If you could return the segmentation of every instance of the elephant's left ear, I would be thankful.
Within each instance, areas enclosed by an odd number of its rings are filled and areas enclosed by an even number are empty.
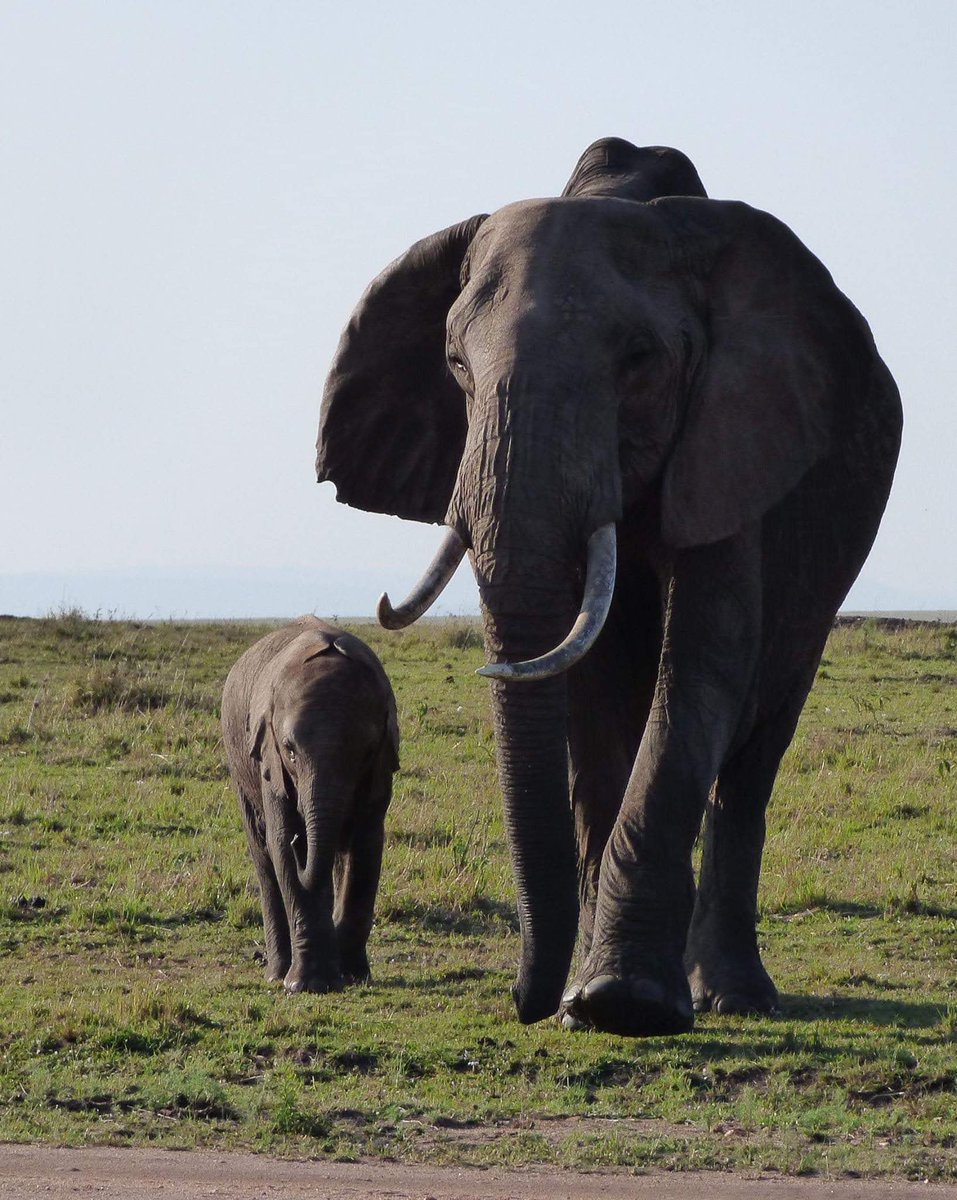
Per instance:
[[[316,462],[318,480],[335,482],[338,501],[370,511],[436,523],[444,521],[466,437],[465,397],[446,365],[446,317],[460,291],[462,266],[472,239],[486,216],[479,215],[420,240],[391,264],[366,288],[342,336],[326,382],[321,409]]]
[[[653,203],[676,235],[677,254],[690,266],[706,300],[707,347],[690,386],[689,404],[662,485],[662,532],[667,543],[678,548],[709,543],[726,538],[760,517],[787,494],[816,462],[830,454],[865,390],[876,354],[869,329],[860,314],[836,287],[828,271],[785,225],[767,214],[735,202],[669,199]]]

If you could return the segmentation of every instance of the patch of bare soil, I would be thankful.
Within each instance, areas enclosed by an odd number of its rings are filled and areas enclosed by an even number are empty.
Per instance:
[[[279,1160],[245,1153],[185,1152],[108,1148],[70,1149],[0,1144],[0,1195],[6,1200],[26,1200],[40,1195],[52,1200],[142,1200],[149,1195],[168,1200],[217,1196],[218,1200],[306,1200],[553,1200],[645,1200],[764,1200],[822,1200],[826,1197],[848,1200],[957,1200],[956,1187],[887,1181],[832,1181],[802,1178],[745,1178],[729,1174],[651,1173],[639,1176],[603,1173],[579,1174],[565,1171],[438,1168],[374,1161],[357,1164]]]
[[[493,1124],[445,1119],[420,1124],[415,1144],[420,1149],[457,1146],[465,1151],[492,1144],[500,1143],[517,1135],[530,1134],[540,1137],[551,1147],[560,1147],[567,1139],[614,1135],[639,1139],[671,1137],[686,1139],[702,1136],[704,1131],[689,1124],[677,1124],[655,1119],[536,1116],[532,1118],[504,1121],[499,1124]],[[415,1126],[418,1122],[406,1121],[403,1126]]]

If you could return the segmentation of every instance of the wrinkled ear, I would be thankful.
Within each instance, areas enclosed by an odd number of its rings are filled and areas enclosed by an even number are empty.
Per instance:
[[[607,196],[643,202],[666,196],[688,196],[705,197],[706,193],[692,161],[680,151],[667,147],[637,147],[621,138],[603,138],[590,145],[581,156],[563,192],[563,197]]]
[[[832,449],[840,421],[864,386],[876,350],[863,318],[836,287],[828,271],[783,223],[744,204],[703,200],[661,200],[652,207],[666,215],[678,239],[677,250],[701,284],[706,302],[705,324],[707,344],[691,382],[688,408],[663,480],[662,509],[663,537],[676,547],[706,544],[731,535],[758,518],[793,489],[803,475]]]
[[[444,520],[464,445],[466,429],[465,398],[446,368],[446,316],[461,288],[462,265],[470,243],[485,216],[480,215],[419,241],[374,280],[359,302],[341,338],[324,390],[317,446],[317,477],[336,484],[338,501],[361,508],[439,524]]]

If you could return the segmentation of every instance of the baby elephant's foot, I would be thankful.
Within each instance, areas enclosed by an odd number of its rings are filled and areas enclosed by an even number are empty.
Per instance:
[[[725,956],[721,957],[711,954],[695,956],[698,961],[688,962],[688,976],[695,1012],[713,1011],[721,1015],[772,1014],[779,1012],[779,997],[775,986],[756,953],[741,957]]]
[[[268,983],[282,983],[290,969],[291,961],[289,955],[275,954],[270,954],[265,957],[265,978]],[[263,962],[263,957],[258,954],[259,962]]]
[[[576,981],[564,994],[560,1011],[563,1026],[570,1030],[593,1029],[623,1036],[640,1037],[671,1035],[689,1032],[693,1028],[694,1020],[690,994],[686,987],[668,987],[659,980],[604,973]]]

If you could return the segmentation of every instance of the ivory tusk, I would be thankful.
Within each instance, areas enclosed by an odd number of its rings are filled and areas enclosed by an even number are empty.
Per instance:
[[[600,633],[608,614],[614,590],[616,570],[616,530],[613,522],[598,529],[588,538],[586,576],[581,609],[567,637],[556,647],[542,656],[524,662],[487,664],[476,672],[483,676],[504,681],[531,681],[544,679],[565,672],[589,650]]]
[[[422,616],[441,594],[465,555],[466,547],[456,532],[449,528],[438,551],[418,583],[403,602],[394,609],[387,593],[383,593],[377,604],[377,618],[383,627],[394,630],[405,628]]]

